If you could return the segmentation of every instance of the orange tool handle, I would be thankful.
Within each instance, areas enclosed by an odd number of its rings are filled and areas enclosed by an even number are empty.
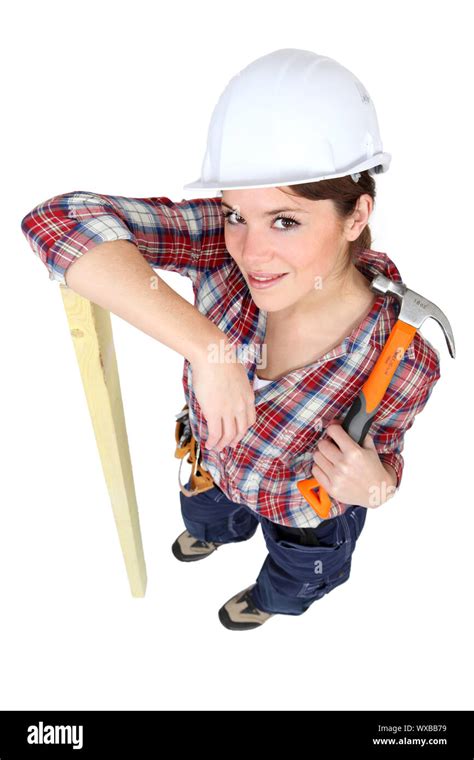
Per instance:
[[[402,321],[398,320],[394,326],[386,343],[360,393],[351,406],[342,424],[343,429],[360,445],[363,441],[368,431],[389,384],[407,348],[413,340],[417,328]],[[320,517],[327,518],[331,508],[331,502],[328,494],[315,478],[297,481],[297,486],[301,494]]]

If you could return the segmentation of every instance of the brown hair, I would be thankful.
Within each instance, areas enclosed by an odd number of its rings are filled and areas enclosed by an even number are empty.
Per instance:
[[[287,185],[293,194],[311,200],[323,200],[328,199],[332,201],[342,226],[344,222],[354,211],[359,197],[364,194],[370,195],[375,206],[376,186],[374,178],[367,170],[360,173],[359,179],[356,183],[350,175],[333,179],[323,180],[315,182],[292,185]],[[368,222],[357,239],[348,243],[347,265],[350,264],[356,251],[361,248],[371,248],[372,237]]]

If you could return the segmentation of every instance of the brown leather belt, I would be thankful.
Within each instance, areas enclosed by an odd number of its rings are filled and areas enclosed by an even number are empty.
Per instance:
[[[201,460],[201,455],[200,446],[192,434],[189,419],[189,411],[186,404],[180,413],[176,416],[177,420],[175,428],[175,440],[176,444],[175,453],[175,457],[181,460],[178,473],[178,480],[181,492],[187,496],[192,496],[213,488],[215,484],[210,474],[204,467]],[[187,463],[191,463],[192,467],[191,474],[189,480],[190,490],[181,483],[181,468],[186,455],[188,455]]]

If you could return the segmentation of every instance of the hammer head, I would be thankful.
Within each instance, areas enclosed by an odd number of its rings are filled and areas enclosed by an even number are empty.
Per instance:
[[[434,304],[417,293],[407,288],[402,282],[398,282],[391,280],[384,275],[380,274],[371,281],[371,289],[375,292],[381,294],[391,294],[398,298],[401,304],[398,318],[403,321],[419,329],[427,318],[432,318],[436,320],[441,327],[444,333],[450,355],[453,359],[455,356],[455,345],[452,330],[449,321],[443,312]]]

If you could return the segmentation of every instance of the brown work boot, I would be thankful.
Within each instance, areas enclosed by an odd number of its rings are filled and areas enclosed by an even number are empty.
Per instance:
[[[247,630],[257,628],[267,621],[273,614],[261,610],[257,608],[251,596],[251,590],[257,584],[252,585],[230,598],[219,610],[219,619],[223,626],[231,630]]]
[[[194,537],[186,530],[180,534],[173,544],[171,548],[174,555],[179,561],[186,562],[196,561],[205,558],[215,551],[222,544],[217,542],[199,540]]]

